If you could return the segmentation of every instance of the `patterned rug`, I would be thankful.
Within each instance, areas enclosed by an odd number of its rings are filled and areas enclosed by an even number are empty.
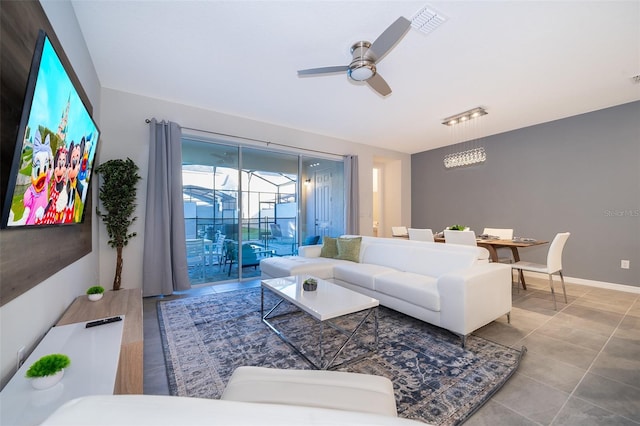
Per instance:
[[[462,349],[458,337],[447,331],[381,306],[378,310],[379,341],[378,351],[338,368],[337,370],[381,375],[389,378],[394,385],[399,416],[439,425],[456,425],[462,423],[486,402],[514,373],[526,348],[516,350],[472,335],[467,338],[466,348]],[[204,296],[158,302],[158,313],[171,395],[219,399],[234,368],[245,365],[293,369],[311,369],[310,365],[260,320],[260,287]],[[318,358],[319,324],[285,302],[275,313],[287,314],[271,321],[281,330],[312,359]],[[372,343],[373,320],[366,320],[358,344],[348,344],[335,362],[343,362],[363,353],[365,344]],[[325,327],[324,341],[335,349],[345,340],[334,328]],[[340,318],[338,326],[350,329],[364,318],[362,312]],[[274,306],[278,299],[265,290],[265,309]]]

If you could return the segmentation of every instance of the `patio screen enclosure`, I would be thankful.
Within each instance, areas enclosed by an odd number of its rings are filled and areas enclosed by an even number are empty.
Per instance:
[[[344,233],[344,161],[195,139],[183,137],[183,193],[190,283],[197,284],[233,280],[259,276],[259,260],[265,257],[297,254],[298,245],[316,241],[315,237],[340,235]]]

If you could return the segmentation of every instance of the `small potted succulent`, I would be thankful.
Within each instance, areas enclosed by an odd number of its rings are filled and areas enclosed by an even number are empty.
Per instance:
[[[50,354],[42,357],[32,364],[26,372],[26,377],[30,379],[32,387],[39,390],[50,388],[59,382],[62,378],[64,374],[64,369],[70,365],[70,360],[67,355],[59,354]]]
[[[317,288],[317,280],[313,278],[308,278],[304,280],[303,285],[303,289],[306,291],[315,291]]]
[[[94,301],[100,300],[103,296],[105,289],[101,286],[93,286],[89,288],[88,288],[86,292],[88,296],[89,300]]]
[[[470,229],[468,228],[463,225],[453,225],[447,228],[447,229],[451,230],[455,230],[462,231]]]

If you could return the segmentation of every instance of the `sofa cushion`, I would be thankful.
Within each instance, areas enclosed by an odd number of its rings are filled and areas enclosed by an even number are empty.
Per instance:
[[[263,274],[270,277],[283,277],[293,275],[308,274],[323,279],[329,279],[333,278],[333,268],[335,264],[346,262],[337,259],[317,258],[307,258],[296,256],[286,256],[284,257],[272,257],[261,260],[260,267]]]
[[[428,247],[427,243],[412,245],[408,244],[404,245],[389,244],[381,243],[366,244],[360,262],[388,266],[398,270],[437,277],[443,274],[468,268],[477,262],[477,250],[441,250],[433,243]]]
[[[334,279],[346,282],[358,286],[372,290],[375,290],[375,278],[380,275],[397,271],[392,268],[384,266],[372,264],[367,264],[348,262],[343,262],[335,265],[333,269]]]
[[[334,258],[338,255],[337,243],[337,239],[335,238],[325,236],[323,239],[323,243],[320,254],[320,257],[327,258]]]
[[[355,238],[338,238],[337,245],[338,253],[336,257],[337,259],[346,260],[354,262],[359,262],[361,241],[361,237],[357,237]]]
[[[408,272],[396,271],[375,277],[375,290],[379,292],[405,301],[432,311],[440,312],[440,298],[437,286],[437,278]]]

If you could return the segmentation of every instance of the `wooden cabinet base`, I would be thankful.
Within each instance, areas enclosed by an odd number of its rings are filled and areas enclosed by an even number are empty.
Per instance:
[[[116,291],[107,291],[101,300],[94,302],[90,301],[86,295],[80,296],[73,302],[56,325],[65,325],[79,322],[83,322],[120,315],[125,316],[119,362],[114,394],[143,394],[143,321],[142,294],[141,289],[123,289]]]

